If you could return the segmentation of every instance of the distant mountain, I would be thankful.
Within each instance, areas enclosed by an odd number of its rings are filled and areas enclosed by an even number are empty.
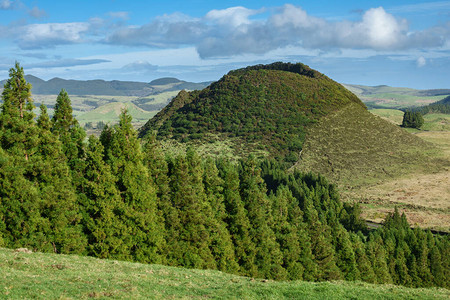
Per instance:
[[[32,93],[38,95],[52,95],[59,94],[61,89],[65,89],[69,95],[95,95],[118,96],[132,96],[143,97],[167,91],[172,91],[185,89],[188,90],[202,89],[211,83],[209,82],[197,83],[182,81],[175,78],[163,78],[155,80],[149,83],[128,81],[119,81],[89,80],[85,81],[77,80],[68,80],[59,78],[55,78],[45,81],[32,75],[26,75],[25,77],[28,82],[32,84]],[[6,80],[0,81],[0,88],[2,88]]]
[[[450,95],[450,89],[432,89],[422,90],[410,88],[398,87],[392,87],[387,85],[369,86],[350,84],[343,84],[345,87],[357,95],[367,96],[369,95],[384,94],[388,94],[390,93],[395,94],[415,96],[419,97],[422,96],[428,97],[446,95]]]

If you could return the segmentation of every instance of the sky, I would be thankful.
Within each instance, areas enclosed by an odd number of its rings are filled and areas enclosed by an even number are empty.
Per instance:
[[[320,0],[296,1],[247,1],[167,0],[163,1],[117,0],[74,1],[34,0],[0,0],[0,79],[6,79],[10,68],[18,61],[27,73],[48,80],[54,77],[83,80],[99,79],[149,82],[160,77],[175,77],[183,80],[197,82],[218,80],[230,70],[251,65],[280,61],[306,64],[341,83],[369,85],[385,85],[423,89],[450,88],[450,1],[358,0],[324,1]]]

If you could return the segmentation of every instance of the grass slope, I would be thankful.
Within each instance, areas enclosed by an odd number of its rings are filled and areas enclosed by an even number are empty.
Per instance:
[[[127,109],[132,116],[134,122],[140,122],[144,121],[153,116],[156,112],[148,112],[141,109],[132,103],[115,102],[106,104],[88,112],[77,117],[77,118],[80,123],[93,122],[100,120],[106,122],[114,122],[119,120],[119,115],[123,109]]]
[[[431,145],[398,127],[380,118],[374,116],[368,111],[356,105],[349,105],[343,109],[322,119],[309,130],[300,159],[296,167],[302,170],[318,172],[325,175],[344,186],[348,185],[354,187],[378,181],[383,178],[397,176],[408,173],[424,166],[424,162],[430,163],[427,154],[436,150]]]
[[[358,201],[363,209],[363,216],[369,220],[380,222],[396,207],[405,212],[410,225],[450,231],[450,172],[450,155],[449,132],[445,131],[432,132],[415,130],[413,135],[404,129],[391,124],[401,122],[398,110],[371,110],[384,118],[373,116],[370,111],[361,110],[358,106],[353,105],[324,118],[309,130],[300,161],[296,165],[300,170],[318,172],[325,175],[339,185],[343,201]],[[437,124],[429,121],[426,126],[433,127]]]
[[[63,255],[36,253],[27,253],[0,248],[0,298],[15,299],[81,299],[110,297],[120,299],[198,299],[202,298],[225,299],[449,299],[450,291],[442,288],[416,289],[390,285],[376,285],[358,282],[322,282],[318,283],[308,282],[279,282],[242,277],[209,270],[196,270],[107,260],[71,255]]]

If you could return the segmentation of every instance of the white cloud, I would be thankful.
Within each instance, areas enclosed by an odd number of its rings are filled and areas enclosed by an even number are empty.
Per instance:
[[[0,9],[5,10],[12,9],[13,7],[13,2],[9,0],[1,0],[0,3]]]
[[[238,7],[233,7],[225,9],[219,10],[213,10],[207,13],[205,17],[207,21],[208,20],[224,26],[238,27],[241,25],[247,25],[251,23],[249,17],[258,13],[258,11],[249,9],[240,6]]]
[[[407,29],[407,24],[406,20],[397,20],[393,15],[386,13],[382,7],[377,8],[373,8],[369,10],[363,15],[363,19],[359,26],[361,26],[362,32],[360,32],[362,38],[368,38],[368,45],[376,49],[383,49],[396,48],[402,44],[407,36],[406,37]],[[367,35],[365,36],[364,31]]]
[[[296,48],[311,51],[333,52],[351,50],[373,51],[379,53],[405,51],[412,49],[443,49],[450,45],[450,22],[419,31],[410,30],[407,21],[387,12],[382,7],[372,8],[362,13],[359,20],[331,21],[327,19],[309,15],[305,10],[298,6],[287,4],[279,8],[254,10],[240,6],[219,10],[212,10],[199,19],[180,13],[160,16],[143,25],[128,24],[127,20],[129,16],[127,12],[108,12],[110,19],[92,18],[86,22],[37,24],[9,27],[5,30],[0,30],[0,35],[12,39],[23,49],[43,49],[65,44],[82,43],[100,43],[134,47],[157,48],[161,49],[194,47],[201,59],[230,57],[241,55],[262,55],[278,49]],[[43,14],[36,8],[36,16]],[[10,1],[4,0],[0,3],[13,3]]]
[[[417,66],[420,68],[425,66],[427,62],[425,58],[422,56],[418,58],[416,62]]]
[[[189,45],[194,45],[202,58],[241,55],[248,53],[260,54],[280,48],[292,46],[329,51],[333,49],[362,49],[378,51],[396,51],[401,49],[442,47],[450,38],[450,23],[420,31],[409,31],[407,20],[397,18],[393,15],[388,13],[381,7],[370,9],[363,13],[361,19],[356,21],[343,21],[333,22],[325,19],[312,16],[300,7],[287,4],[275,10],[270,11],[269,17],[253,19],[249,17],[262,15],[267,10],[253,10],[242,7],[233,7],[221,10],[213,10],[207,13],[204,18],[200,19],[191,18],[180,14],[160,17],[149,23],[141,26],[130,26],[117,30],[105,39],[105,43],[134,46],[163,47]]]
[[[89,30],[89,23],[73,22],[75,23],[56,23],[36,24],[28,25],[22,28],[23,32],[17,40],[20,47],[24,49],[32,49],[47,48],[63,44],[79,43],[83,41],[83,36],[81,35]]]
[[[153,65],[151,64],[147,61],[142,60],[138,60],[128,64],[122,67],[122,70],[135,72],[150,71],[155,71],[159,68],[158,67],[157,65]]]

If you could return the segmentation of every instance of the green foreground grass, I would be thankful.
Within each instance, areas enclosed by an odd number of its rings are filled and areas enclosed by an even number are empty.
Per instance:
[[[390,285],[377,285],[358,282],[346,282],[342,281],[330,282],[279,282],[241,277],[210,270],[194,270],[156,265],[149,265],[68,255],[18,252],[12,249],[0,249],[0,298],[11,299],[28,299],[32,298],[49,299],[76,299],[109,297],[114,298],[143,299],[188,299],[195,298],[234,299],[423,299],[449,299],[450,291],[442,288],[416,289]]]

